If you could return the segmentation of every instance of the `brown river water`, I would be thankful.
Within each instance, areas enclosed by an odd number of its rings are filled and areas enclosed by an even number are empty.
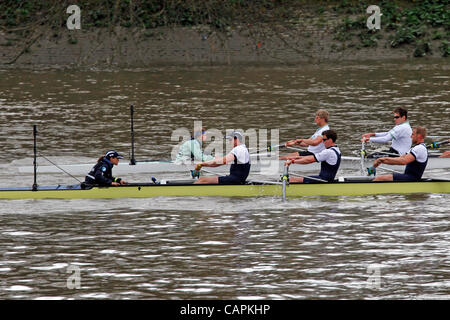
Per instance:
[[[0,298],[7,299],[426,299],[450,299],[450,207],[448,194],[426,194],[404,195],[393,194],[384,196],[309,197],[290,199],[284,204],[279,198],[172,198],[96,200],[0,200]],[[201,120],[204,128],[229,129],[278,129],[281,142],[297,137],[308,137],[315,131],[314,112],[321,107],[331,113],[330,126],[338,132],[338,144],[345,155],[358,156],[361,133],[388,130],[393,127],[392,109],[397,106],[408,107],[411,126],[422,125],[428,129],[428,143],[450,137],[450,65],[448,59],[342,65],[251,67],[171,67],[142,70],[46,70],[36,71],[0,70],[0,187],[32,185],[33,176],[16,173],[16,165],[31,165],[33,152],[32,125],[38,125],[38,147],[40,154],[52,158],[57,164],[91,162],[111,147],[128,156],[130,148],[129,105],[135,105],[136,158],[169,160],[175,143],[170,136],[178,128],[193,128],[193,122]],[[73,178],[62,173],[39,175],[39,184],[76,183]],[[450,178],[448,170],[440,169],[428,174]],[[132,181],[149,181],[149,176],[122,177]],[[45,159],[39,157],[38,164],[48,165]]]

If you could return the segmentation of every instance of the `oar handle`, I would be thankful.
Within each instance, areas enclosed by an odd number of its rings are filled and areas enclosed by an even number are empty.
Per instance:
[[[367,168],[368,173],[369,177],[370,175],[374,175],[375,177],[376,173],[376,168],[372,166],[373,167]],[[379,166],[381,167],[378,167],[378,169],[390,172],[397,173],[401,173],[401,172],[391,169],[383,167]]]
[[[449,144],[450,142],[449,140],[445,140],[445,141],[436,142],[432,142],[431,144],[427,146],[427,148],[436,149],[438,149],[443,145]]]
[[[193,179],[201,177],[200,176],[200,171],[198,171],[194,169],[192,169],[191,171],[190,169],[191,176]]]
[[[377,175],[376,174],[376,168],[374,167],[369,167],[367,168],[368,176],[374,175],[373,176]]]

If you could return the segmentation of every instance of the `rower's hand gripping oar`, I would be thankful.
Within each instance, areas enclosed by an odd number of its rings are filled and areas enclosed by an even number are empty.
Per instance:
[[[197,178],[197,180],[200,176],[200,171],[202,167],[202,165],[201,164],[197,164],[195,168],[196,169],[190,170],[191,176],[193,179]]]
[[[197,164],[194,170],[190,170],[191,176],[193,179],[201,177],[200,176],[200,172],[202,169],[202,171],[210,174],[217,175],[217,174],[218,173],[207,170],[204,169],[201,164]]]
[[[425,147],[428,147],[426,148],[434,149],[438,149],[443,145],[450,144],[450,140],[445,140],[443,141],[437,142],[433,142]]]
[[[250,153],[250,156],[259,156],[266,153],[269,153],[278,149],[286,147],[284,144],[279,144],[281,145],[269,146],[265,148],[258,149],[257,151]]]
[[[376,168],[372,166],[372,167],[367,168],[368,176],[374,175],[375,177],[376,173]],[[401,173],[401,172],[391,169],[386,168],[379,166],[378,169],[390,172],[397,173]]]

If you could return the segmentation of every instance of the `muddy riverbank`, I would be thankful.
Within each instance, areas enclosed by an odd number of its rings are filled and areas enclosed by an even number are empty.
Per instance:
[[[111,13],[107,7],[89,7],[89,1],[84,1],[86,6],[81,5],[81,18],[80,29],[68,30],[65,19],[69,19],[70,15],[61,13],[63,3],[52,7],[45,13],[54,18],[32,18],[44,15],[45,5],[26,7],[27,2],[21,7],[14,10],[7,9],[0,18],[0,67],[24,68],[57,67],[64,68],[113,66],[134,68],[167,65],[237,65],[300,64],[353,61],[363,61],[449,57],[449,31],[445,19],[448,15],[448,6],[437,1],[426,1],[413,5],[407,2],[384,2],[380,3],[381,17],[380,30],[368,30],[367,21],[371,15],[367,13],[365,1],[347,1],[332,3],[320,1],[310,4],[284,8],[265,5],[258,5],[250,9],[264,9],[263,13],[244,13],[233,7],[227,12],[211,14],[207,6],[203,9],[208,12],[207,20],[192,21],[188,23],[184,20],[167,21],[167,17],[158,20],[152,16],[152,25],[145,24],[150,18],[142,18],[141,24],[135,21],[143,14],[130,4],[130,11],[120,12],[121,1],[116,1],[117,10]],[[197,15],[186,8],[175,7],[174,12],[193,15],[189,19],[195,19]],[[171,14],[168,8],[163,8],[159,15]],[[229,18],[234,10],[239,13],[239,17]]]

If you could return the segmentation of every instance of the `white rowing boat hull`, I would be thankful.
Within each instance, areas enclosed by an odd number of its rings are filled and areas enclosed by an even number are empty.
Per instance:
[[[155,173],[188,172],[195,167],[194,165],[182,164],[176,164],[172,162],[156,161],[141,161],[135,165],[131,165],[125,162],[118,163],[120,164],[114,167],[113,171],[115,176],[120,176],[128,174],[148,174]],[[57,167],[53,165],[38,165],[37,173],[61,173],[62,169],[67,172],[73,175],[86,175],[95,163],[95,159],[91,164],[70,164],[58,165],[61,169]],[[275,175],[283,172],[284,161],[274,160],[270,161],[253,161],[251,168],[252,174],[271,175]],[[361,166],[360,158],[343,156],[340,169],[349,170],[360,170]],[[428,164],[426,170],[450,168],[450,158],[429,158]],[[291,172],[320,172],[320,163],[314,163],[306,165],[293,165],[289,168]],[[219,173],[224,173],[229,172],[229,165],[213,168],[207,168],[208,171]],[[26,174],[33,173],[34,169],[33,166],[18,166],[19,173]],[[393,170],[400,171],[404,171],[404,166],[383,165],[383,167]],[[364,166],[366,168],[372,166],[373,160],[366,160]]]

